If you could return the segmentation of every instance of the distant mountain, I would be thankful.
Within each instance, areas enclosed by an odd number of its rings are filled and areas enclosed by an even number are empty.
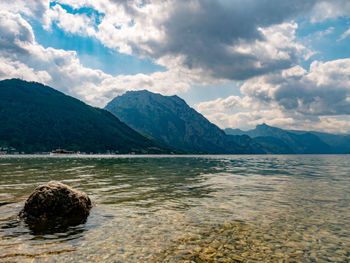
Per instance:
[[[334,153],[334,149],[328,144],[322,140],[316,135],[311,132],[293,132],[274,127],[269,126],[265,124],[257,125],[255,129],[247,131],[243,131],[235,129],[226,129],[225,132],[230,135],[245,134],[251,137],[258,143],[262,145],[268,152],[273,153],[288,153],[309,154],[330,153]]]
[[[130,91],[121,96],[114,98],[105,108],[131,127],[143,134],[149,135],[175,148],[188,153],[203,153],[218,154],[241,153],[263,153],[261,146],[253,141],[247,136],[229,136],[222,130],[210,122],[204,117],[186,104],[186,102],[177,96],[165,96],[144,90],[142,91]]]
[[[39,83],[22,81],[17,79],[0,81],[0,147],[4,148],[9,147],[14,148],[18,151],[23,151],[27,153],[46,151],[50,151],[57,148],[64,148],[70,150],[76,150],[88,152],[105,152],[109,150],[125,153],[133,152],[140,153],[152,153],[167,152],[154,141],[143,136],[126,125],[113,115],[107,111],[89,106],[80,101]]]
[[[337,138],[331,139],[333,140],[327,139],[322,139],[326,142],[332,147],[334,153],[345,153],[349,154],[350,152],[350,135],[337,135]]]
[[[350,153],[350,135],[342,134],[333,134],[321,132],[311,131],[308,132],[312,134],[313,134],[320,138],[320,139],[326,143],[331,146],[333,153]],[[305,131],[293,130],[289,130],[289,132],[297,134],[302,134],[307,132]]]
[[[225,131],[224,132],[229,135],[246,135],[246,132],[240,129],[238,129],[227,128],[223,130]]]
[[[254,140],[255,142],[260,144],[264,149],[266,153],[273,154],[292,154],[296,152],[287,144],[287,143],[282,140],[275,137],[269,136],[258,136],[260,137],[255,137]]]

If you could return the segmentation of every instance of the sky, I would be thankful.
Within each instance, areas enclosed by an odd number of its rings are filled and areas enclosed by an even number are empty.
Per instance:
[[[113,98],[130,90],[147,90],[165,95],[179,95],[191,106],[221,128],[238,128],[246,130],[263,123],[285,129],[314,130],[335,133],[350,133],[350,0],[153,0],[149,1],[143,0],[13,0],[0,2],[0,79],[16,78],[43,83],[96,107],[103,107]]]

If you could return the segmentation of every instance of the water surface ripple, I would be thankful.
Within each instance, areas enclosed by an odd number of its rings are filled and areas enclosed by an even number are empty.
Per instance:
[[[0,262],[194,262],[350,262],[350,168],[349,155],[230,155],[214,156],[86,156],[56,157],[34,156],[0,156]],[[43,233],[33,232],[16,216],[31,191],[38,185],[52,180],[57,180],[88,193],[94,204],[87,222],[80,225]]]

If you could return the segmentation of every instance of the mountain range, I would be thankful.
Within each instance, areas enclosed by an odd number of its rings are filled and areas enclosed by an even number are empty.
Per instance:
[[[28,82],[17,79],[0,81],[0,147],[5,148],[11,147],[20,152],[30,153],[50,151],[57,148],[63,148],[71,150],[99,153],[97,152],[115,151],[121,153],[165,153],[170,152],[168,147],[164,147],[153,139],[145,137],[129,127],[109,112],[105,110],[92,107],[78,100],[51,88],[35,82]]]
[[[165,96],[144,90],[140,91],[130,91],[121,96],[115,98],[107,104],[105,108],[131,127],[141,133],[149,135],[176,149],[185,153],[208,154],[259,153],[264,153],[263,149],[248,136],[244,135],[238,135],[232,136],[227,134],[217,126],[210,122],[202,115],[189,106],[185,101],[177,96]]]
[[[225,129],[225,133],[232,135],[246,135],[250,137],[264,148],[267,153],[303,154],[315,154],[350,153],[350,135],[340,135],[311,131],[284,130],[279,128],[269,126],[265,124],[260,125],[257,125],[255,129],[244,131],[237,129]]]
[[[341,135],[310,131],[285,130],[263,124],[257,125],[255,129],[244,131],[237,129],[221,129],[192,108],[182,99],[177,96],[165,96],[144,90],[140,91],[130,91],[115,98],[106,105],[105,109],[95,108],[40,83],[23,81],[18,79],[0,81],[0,150],[6,148],[26,153],[45,152],[58,148],[64,148],[69,150],[98,153],[110,152],[123,153],[175,153],[198,154],[315,154],[350,153],[350,135]]]

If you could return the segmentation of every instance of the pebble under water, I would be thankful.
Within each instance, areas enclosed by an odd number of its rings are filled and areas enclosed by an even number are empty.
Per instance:
[[[0,156],[0,262],[193,262],[350,262],[350,155],[221,155],[217,156],[41,156]],[[27,197],[35,187],[51,180],[57,180],[87,193],[93,201],[94,205],[86,222],[75,226],[67,226],[48,229],[32,229],[16,217]]]

